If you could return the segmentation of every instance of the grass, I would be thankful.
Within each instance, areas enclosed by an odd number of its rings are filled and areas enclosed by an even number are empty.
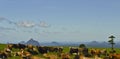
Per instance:
[[[19,59],[21,58],[17,56],[15,57],[10,57],[7,59]]]
[[[0,44],[0,50],[4,50],[4,48],[8,45],[4,44]]]

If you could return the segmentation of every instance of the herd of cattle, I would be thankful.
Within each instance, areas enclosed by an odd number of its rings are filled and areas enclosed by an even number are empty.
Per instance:
[[[85,48],[81,48],[71,47],[69,48],[69,52],[64,52],[63,50],[65,49],[62,47],[56,47],[40,46],[26,45],[22,44],[8,44],[6,48],[4,50],[0,51],[0,59],[9,59],[9,57],[13,57],[18,56],[21,58],[19,59],[120,59],[120,54],[115,53],[115,50],[114,53],[111,53],[105,49],[96,49],[92,48],[92,49]],[[40,54],[44,57],[39,56],[35,56],[38,55]],[[16,51],[14,51],[14,49],[19,49]],[[54,54],[49,54],[51,53],[56,53]]]

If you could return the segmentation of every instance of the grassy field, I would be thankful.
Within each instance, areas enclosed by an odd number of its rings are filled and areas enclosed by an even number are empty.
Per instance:
[[[0,51],[4,50],[6,46],[7,48],[7,45],[5,44],[0,44]],[[67,46],[63,47],[63,52],[69,52],[69,47],[65,47]],[[107,51],[110,51],[112,49],[110,48],[93,48],[96,49],[107,49]],[[20,57],[16,56],[18,57],[10,57],[7,59],[20,59]],[[119,48],[115,48],[116,52],[116,53],[120,53],[120,49]],[[35,56],[43,57],[41,54],[39,54]],[[58,53],[47,53],[52,55],[53,54],[54,55]],[[19,51],[17,49],[13,49],[13,51]],[[73,59],[73,56],[71,56],[71,59]],[[91,49],[90,47],[89,49]],[[60,59],[60,58],[59,57],[59,59]]]
[[[4,50],[4,49],[6,46],[6,44],[0,44],[0,50]]]

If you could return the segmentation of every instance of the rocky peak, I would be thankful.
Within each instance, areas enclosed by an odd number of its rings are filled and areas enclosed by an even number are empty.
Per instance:
[[[27,46],[29,44],[36,46],[40,46],[39,42],[31,38],[31,39],[26,42]]]

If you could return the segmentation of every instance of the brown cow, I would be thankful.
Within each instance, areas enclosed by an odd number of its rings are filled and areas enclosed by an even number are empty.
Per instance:
[[[67,53],[62,53],[61,56],[62,59],[70,59],[70,55]]]
[[[6,52],[2,51],[0,51],[0,59],[7,59],[8,57]]]
[[[23,52],[23,54],[21,56],[22,59],[31,59],[31,54],[28,52]]]
[[[38,53],[38,52],[37,48],[32,46],[33,45],[28,45],[27,51],[31,53],[33,55],[37,55]]]
[[[115,54],[110,54],[109,57],[110,59],[114,58],[112,59],[120,59],[120,54],[113,53]]]
[[[92,56],[96,56],[96,54],[99,58],[101,54],[101,53],[99,49],[91,49],[90,52]]]
[[[33,56],[29,59],[40,59],[42,58],[35,56]]]
[[[49,59],[58,59],[57,55],[49,54],[43,54],[43,56]]]

